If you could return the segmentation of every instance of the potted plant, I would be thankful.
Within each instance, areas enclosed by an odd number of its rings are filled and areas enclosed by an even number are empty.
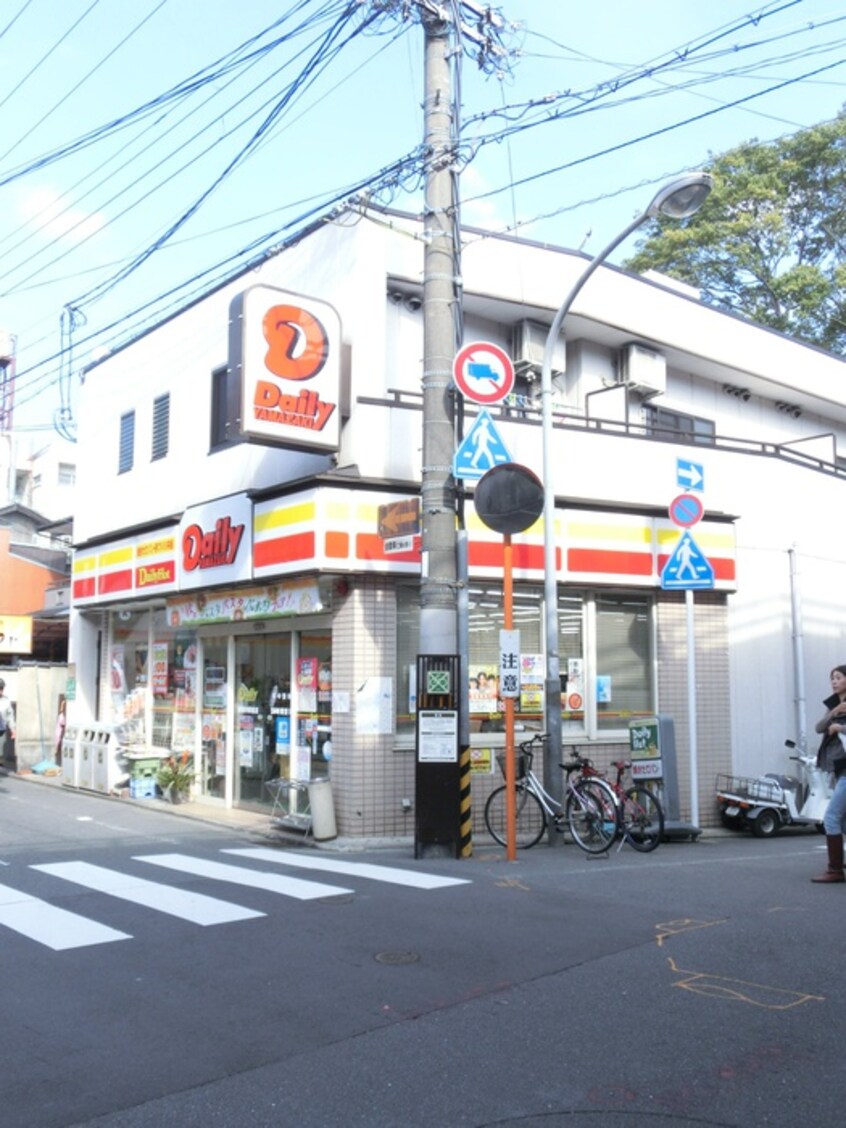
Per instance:
[[[189,793],[194,778],[193,759],[187,751],[183,751],[179,756],[172,755],[162,761],[157,774],[157,782],[163,793],[172,802],[177,803],[183,801]]]

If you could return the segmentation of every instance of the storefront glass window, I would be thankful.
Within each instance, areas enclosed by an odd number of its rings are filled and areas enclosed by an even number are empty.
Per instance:
[[[186,752],[193,756],[195,749],[196,720],[197,660],[197,642],[195,631],[175,629],[169,625],[165,609],[158,609],[153,614],[153,635],[149,663],[149,679],[152,697],[152,746],[180,754]]]
[[[558,594],[559,664],[561,685],[562,737],[579,739],[586,731],[585,690],[586,673],[585,649],[585,613],[586,597],[581,593]]]
[[[654,711],[653,646],[651,624],[652,596],[647,593],[626,594],[567,592],[559,595],[558,610],[562,721],[564,739],[590,739],[624,732],[631,718]],[[496,583],[472,582],[469,592],[468,629],[469,678],[468,697],[471,736],[503,731],[504,702],[498,695],[499,630],[503,627],[502,586]],[[514,715],[517,731],[541,731],[544,723],[545,674],[542,588],[534,585],[514,585],[514,628],[520,631],[521,685]],[[414,674],[419,636],[419,590],[416,585],[402,585],[397,591],[397,734],[414,734]]]
[[[126,744],[142,745],[148,742],[146,709],[149,672],[149,611],[122,611],[112,614],[111,645],[109,657],[109,688],[112,720],[123,723],[123,739]]]
[[[202,754],[200,776],[202,794],[224,798],[227,767],[227,642],[226,638],[202,639],[202,659],[201,682],[197,687],[201,695]]]
[[[596,725],[599,732],[627,728],[629,721],[637,716],[652,714],[654,707],[651,614],[650,598],[645,595],[611,595],[599,594],[595,597],[596,635],[595,686],[596,690]]]
[[[499,695],[499,632],[504,626],[502,585],[473,582],[470,586],[468,597],[469,716],[471,733],[504,732],[504,701]],[[544,671],[541,618],[542,593],[539,588],[515,586],[513,598],[513,629],[520,631],[520,695],[515,701],[515,728],[519,731],[542,729]]]
[[[331,660],[331,634],[327,632],[303,632],[299,637],[299,654],[297,660],[296,726],[298,753],[298,779],[326,778],[329,773],[331,750],[332,673]]]

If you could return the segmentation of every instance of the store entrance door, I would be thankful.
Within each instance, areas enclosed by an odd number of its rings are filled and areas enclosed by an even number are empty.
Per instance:
[[[291,739],[291,634],[255,639],[235,638],[237,688],[235,698],[235,740],[236,744],[235,803],[269,803],[273,796],[265,785],[270,780],[290,776]]]
[[[226,638],[215,637],[203,639],[201,682],[200,688],[202,708],[201,719],[201,753],[200,788],[202,796],[224,799],[227,769],[227,654],[228,644]]]

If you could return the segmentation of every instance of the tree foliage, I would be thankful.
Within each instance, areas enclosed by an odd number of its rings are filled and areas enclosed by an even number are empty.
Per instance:
[[[811,127],[771,143],[748,142],[710,160],[707,168],[714,176],[714,189],[701,210],[683,224],[661,217],[651,222],[627,267],[637,272],[655,269],[696,287],[706,302],[840,354],[846,354],[846,113],[844,109],[834,121]]]

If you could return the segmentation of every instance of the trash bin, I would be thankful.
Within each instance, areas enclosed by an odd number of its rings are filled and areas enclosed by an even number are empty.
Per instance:
[[[312,834],[315,840],[328,840],[337,836],[333,797],[330,779],[321,779],[308,782],[308,790],[312,824]]]

